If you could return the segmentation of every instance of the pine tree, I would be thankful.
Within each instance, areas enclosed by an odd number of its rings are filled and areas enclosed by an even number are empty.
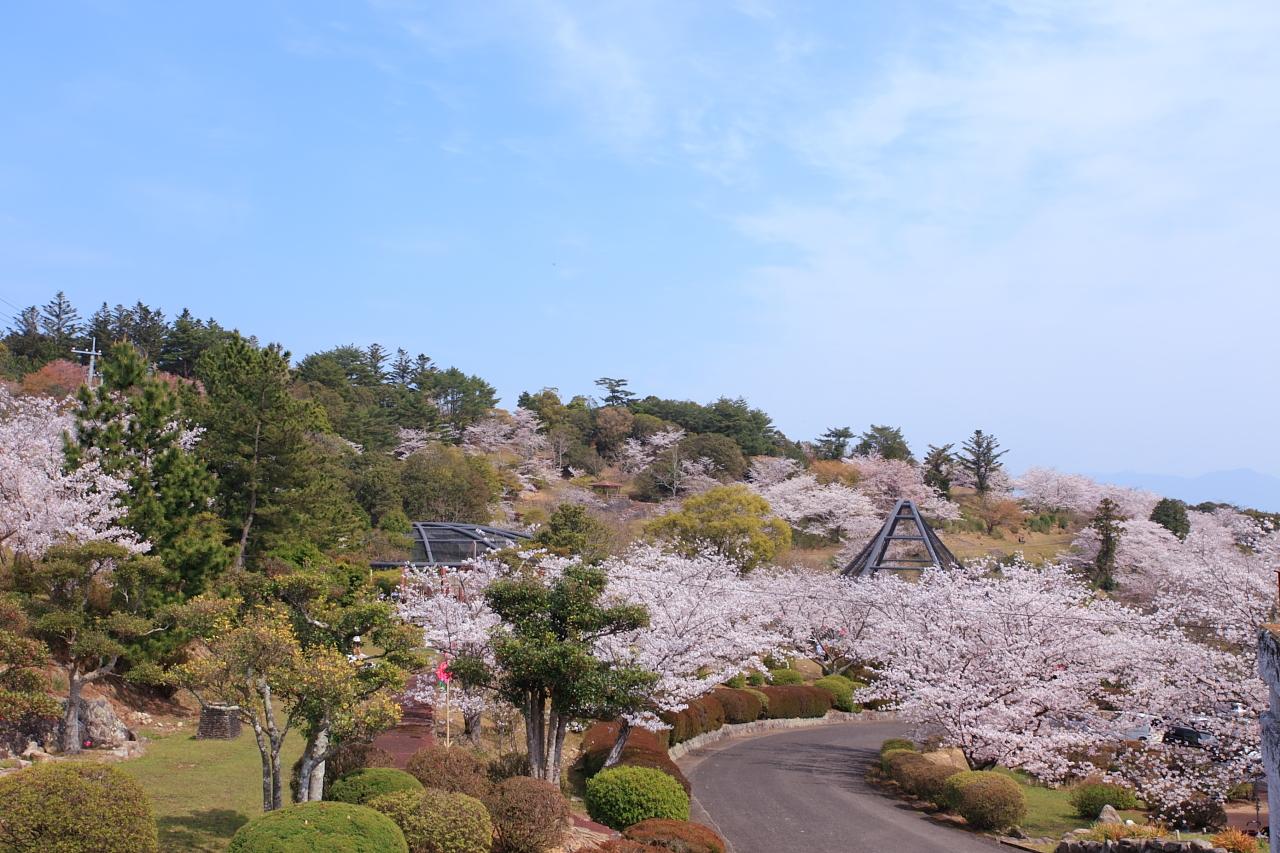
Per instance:
[[[829,428],[815,441],[818,458],[826,460],[835,460],[842,459],[847,453],[849,443],[854,435],[850,427]]]
[[[40,328],[44,335],[50,339],[54,346],[60,349],[69,349],[80,333],[80,316],[63,291],[58,291],[53,299],[42,308],[40,314]]]
[[[402,348],[398,348],[395,356],[391,363],[390,378],[396,384],[406,388],[411,382],[414,372],[414,366],[407,351]]]
[[[387,351],[379,344],[375,342],[366,349],[366,356],[371,376],[375,384],[379,384],[385,381],[387,377],[386,364],[389,356]]]
[[[616,378],[603,377],[596,380],[594,384],[602,388],[607,392],[603,402],[605,406],[626,406],[637,396],[627,388],[628,380]]]
[[[923,462],[924,470],[923,478],[925,483],[935,489],[945,497],[950,497],[952,471],[956,461],[952,449],[955,444],[949,443],[940,447],[929,445],[928,450]]]
[[[68,446],[68,457],[75,464],[90,451],[106,472],[125,478],[129,485],[124,499],[128,509],[121,522],[149,542],[170,573],[168,595],[184,599],[203,592],[209,581],[228,564],[230,556],[220,532],[218,518],[208,510],[216,489],[213,476],[190,448],[192,425],[180,410],[178,394],[166,384],[150,376],[141,355],[131,343],[114,343],[103,362],[101,386],[93,390],[81,386],[76,413],[76,438]]]
[[[914,457],[900,428],[883,425],[872,425],[868,430],[861,434],[860,439],[853,451],[855,455],[865,456],[878,455],[886,459],[914,462]]]
[[[1150,516],[1150,520],[1163,526],[1181,540],[1185,540],[1190,531],[1190,523],[1187,512],[1187,506],[1183,501],[1170,498],[1163,498],[1155,506]]]
[[[1115,573],[1118,544],[1123,530],[1122,523],[1125,519],[1115,502],[1108,498],[1102,498],[1089,525],[1099,536],[1099,549],[1092,566],[1091,580],[1098,589],[1109,590],[1115,587]]]
[[[971,475],[978,494],[985,494],[990,490],[992,477],[1003,467],[999,460],[1008,450],[999,450],[999,443],[995,435],[989,435],[978,429],[966,440],[958,457],[959,464]]]

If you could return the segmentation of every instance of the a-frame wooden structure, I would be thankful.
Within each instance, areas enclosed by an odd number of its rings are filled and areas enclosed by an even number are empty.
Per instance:
[[[960,564],[920,514],[913,501],[899,500],[876,535],[841,572],[846,577],[872,577],[880,571],[922,570],[931,567],[946,569],[958,568]],[[888,554],[895,542],[918,543],[917,553],[924,552],[919,556],[899,557]],[[898,533],[901,524],[916,528],[912,533]]]

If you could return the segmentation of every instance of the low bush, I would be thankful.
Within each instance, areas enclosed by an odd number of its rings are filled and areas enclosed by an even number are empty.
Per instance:
[[[886,774],[891,774],[893,760],[896,756],[909,755],[919,755],[912,749],[895,748],[882,752],[880,756],[880,769]]]
[[[675,779],[687,793],[691,792],[691,784],[675,762],[668,756],[663,733],[656,733],[640,728],[633,728],[622,752],[617,766],[635,766],[660,770]],[[581,765],[585,776],[592,776],[601,771],[618,734],[619,727],[618,723],[598,723],[589,728],[584,735],[581,756]]]
[[[106,764],[71,762],[40,764],[0,777],[0,851],[55,851],[59,853],[153,853],[158,849],[156,828],[151,806],[141,786],[132,776]]]
[[[759,695],[752,691],[727,687],[717,687],[713,694],[720,703],[724,712],[724,721],[728,724],[738,724],[754,722],[760,718],[763,708]]]
[[[739,689],[745,688],[746,684],[746,676],[740,673],[725,681],[724,685],[730,688]]]
[[[759,689],[755,687],[746,687],[746,692],[756,697],[761,704],[760,719],[767,718],[769,709],[769,697]]]
[[[600,842],[591,848],[581,849],[577,853],[653,853],[653,848],[646,844],[623,838],[617,838]]]
[[[827,691],[805,685],[789,685],[787,686],[767,686],[758,689],[768,698],[768,717],[773,719],[792,718],[821,718],[832,708],[832,696]]]
[[[879,751],[882,756],[888,751],[894,749],[903,749],[915,751],[916,747],[913,741],[902,738],[891,738],[886,740],[882,743]]]
[[[1021,788],[1013,779],[999,773],[978,770],[981,776],[971,779],[960,787],[956,809],[973,828],[981,830],[1001,829],[1020,822],[1026,815],[1026,798]]]
[[[336,780],[331,787],[329,799],[333,801],[362,805],[377,796],[400,791],[421,791],[424,787],[419,780],[405,771],[392,768],[364,768],[350,773]]]
[[[335,752],[325,761],[325,773],[322,792],[322,799],[330,799],[332,784],[338,779],[356,770],[372,767],[395,767],[395,757],[386,750],[368,743],[341,743]],[[302,756],[292,764],[290,782],[291,799],[296,801]]]
[[[602,771],[587,781],[585,803],[592,819],[619,830],[651,818],[664,818],[678,820],[689,820],[689,796],[676,780],[661,771],[649,768],[623,766]]]
[[[644,844],[651,848],[663,849],[677,853],[725,853],[725,843],[717,833],[702,824],[664,819],[647,819],[624,830],[624,838]]]
[[[529,754],[521,752],[510,752],[502,754],[488,762],[486,766],[486,774],[492,784],[497,784],[507,779],[515,777],[526,776],[530,774]]]
[[[961,771],[948,778],[944,784],[939,805],[946,809],[954,811],[958,809],[960,798],[960,793],[964,786],[975,780],[980,779],[985,771]]]
[[[307,802],[269,812],[246,823],[234,834],[227,853],[370,853],[406,853],[409,849],[404,835],[392,820],[369,807],[335,802]]]
[[[569,806],[557,787],[550,782],[524,777],[512,777],[499,783],[485,802],[494,830],[493,853],[542,853],[560,844],[570,820]]]
[[[828,675],[814,682],[813,686],[826,691],[832,695],[833,707],[838,710],[849,712],[862,709],[853,700],[853,691],[865,685],[840,675]]]
[[[1226,825],[1227,819],[1223,804],[1202,795],[1198,795],[1187,801],[1164,803],[1148,803],[1157,818],[1175,828],[1207,832],[1213,832],[1223,829]]]
[[[943,791],[946,781],[960,771],[952,766],[931,761],[922,756],[906,753],[906,757],[914,755],[914,759],[894,762],[892,769],[892,776],[904,790],[919,798],[941,806],[943,799]]]
[[[746,678],[748,686],[757,687],[766,684],[766,679],[763,673],[756,671],[752,671]]]
[[[725,710],[716,695],[707,695],[689,702],[685,708],[677,712],[665,712],[659,715],[670,727],[669,736],[670,745],[681,743],[708,732],[717,730],[725,724]]]
[[[405,791],[383,795],[370,801],[368,806],[391,819],[403,833],[411,853],[490,853],[493,836],[492,824],[485,806],[479,800],[464,794],[429,788],[419,792]]]
[[[1137,808],[1138,800],[1133,791],[1122,785],[1097,782],[1085,782],[1074,787],[1070,794],[1070,800],[1078,816],[1088,820],[1096,820],[1104,805],[1109,804],[1120,810]]]
[[[1212,836],[1211,841],[1214,847],[1224,849],[1231,853],[1258,853],[1260,845],[1258,839],[1234,828],[1229,828]]]
[[[781,686],[803,684],[805,679],[800,672],[787,668],[771,670],[769,680],[771,684]]]
[[[426,787],[456,793],[461,793],[482,800],[491,789],[486,766],[476,754],[463,747],[447,747],[439,743],[419,749],[408,761],[405,769]]]
[[[1157,838],[1167,833],[1166,828],[1162,825],[1114,824],[1096,824],[1085,837],[1089,840],[1100,841],[1117,841],[1128,838],[1136,838],[1140,839]]]

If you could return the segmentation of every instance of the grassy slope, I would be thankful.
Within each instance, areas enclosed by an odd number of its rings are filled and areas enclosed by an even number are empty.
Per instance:
[[[247,731],[234,741],[198,740],[185,733],[155,736],[142,757],[117,765],[139,780],[151,799],[159,828],[161,849],[179,851],[225,851],[233,833],[248,820],[261,814],[261,767],[259,754],[253,735]],[[283,765],[287,770],[301,753],[302,741],[296,734],[290,734],[283,753]]]

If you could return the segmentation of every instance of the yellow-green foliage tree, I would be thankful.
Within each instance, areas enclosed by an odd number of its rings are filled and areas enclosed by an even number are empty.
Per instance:
[[[649,537],[669,543],[683,553],[694,553],[709,548],[734,561],[746,572],[762,564],[772,561],[789,548],[791,543],[791,531],[786,522],[772,515],[768,502],[741,484],[714,488],[685,500],[679,511],[657,518],[646,525],[645,532]]]

